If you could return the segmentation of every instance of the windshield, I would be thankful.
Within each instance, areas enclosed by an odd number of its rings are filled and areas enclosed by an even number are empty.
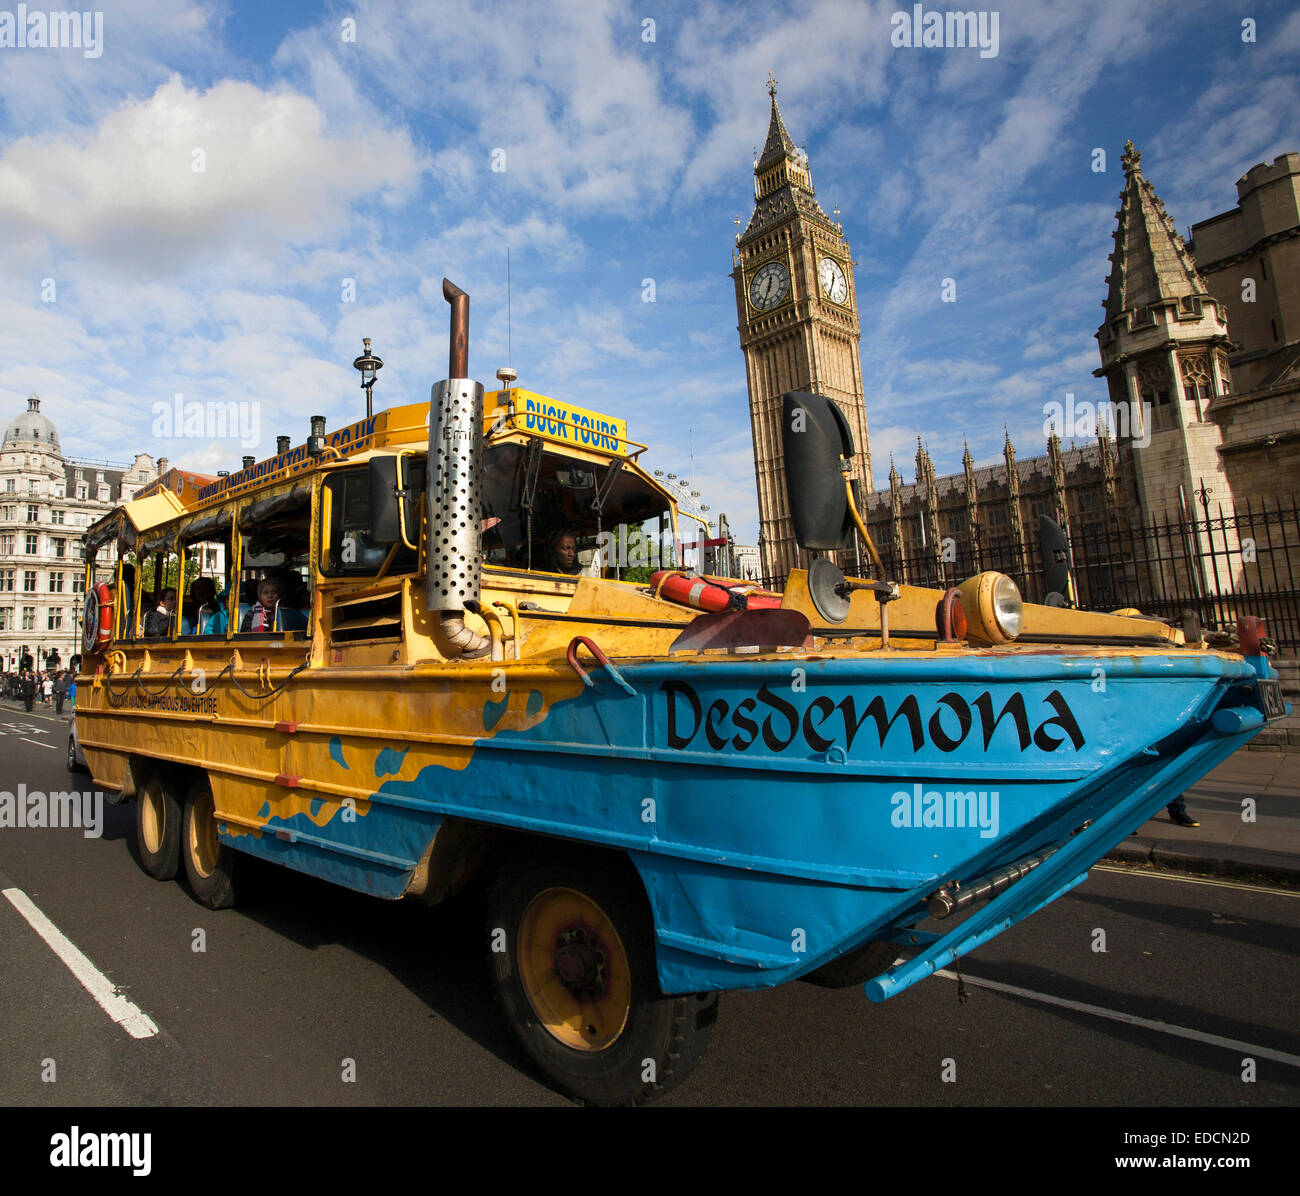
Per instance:
[[[615,465],[593,464],[542,449],[540,441],[492,446],[485,453],[483,498],[484,550],[488,564],[568,574],[600,575],[599,537],[604,533],[607,546],[616,543],[619,526],[648,527],[652,537],[671,534],[670,507],[666,497],[632,469],[618,467],[616,477],[608,478]],[[610,576],[622,576],[623,563],[614,550],[606,554]]]

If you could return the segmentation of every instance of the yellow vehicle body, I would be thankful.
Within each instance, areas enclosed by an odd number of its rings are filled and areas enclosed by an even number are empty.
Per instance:
[[[1152,620],[1026,604],[1006,623],[1007,578],[985,573],[950,591],[842,579],[828,611],[824,561],[793,572],[779,596],[719,580],[712,613],[668,587],[675,569],[661,554],[653,582],[607,552],[634,526],[679,540],[674,499],[642,466],[624,421],[508,387],[485,395],[474,440],[483,449],[458,526],[473,540],[473,594],[459,610],[435,601],[431,560],[443,552],[429,503],[452,488],[457,442],[435,389],[435,403],[395,407],[215,480],[175,470],[87,532],[88,623],[76,712],[78,739],[97,784],[137,801],[140,861],[159,880],[184,873],[198,900],[216,909],[234,902],[238,859],[246,853],[381,897],[439,900],[478,880],[490,887],[490,966],[509,1021],[530,1059],[563,1091],[600,1104],[643,1100],[676,1082],[700,1057],[723,989],[765,987],[792,979],[865,984],[872,999],[890,997],[1081,881],[1092,861],[1278,713],[1267,661],[1184,645],[1182,632]],[[999,895],[952,931],[924,938],[917,922],[976,891]],[[166,576],[188,579],[192,561],[213,585],[167,598]],[[112,540],[120,552],[114,576],[100,583],[94,555]],[[597,553],[576,571],[579,540]],[[905,940],[918,954],[894,963]]]

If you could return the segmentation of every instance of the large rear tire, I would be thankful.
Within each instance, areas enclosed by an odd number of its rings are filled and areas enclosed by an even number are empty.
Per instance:
[[[214,800],[209,779],[201,773],[191,784],[185,803],[181,852],[189,885],[196,899],[205,906],[214,910],[228,908],[235,904],[237,853],[218,839]]]
[[[641,1104],[656,1097],[683,1080],[702,1059],[717,1016],[717,993],[665,997],[659,992],[655,973],[652,922],[629,868],[593,855],[517,867],[505,873],[488,896],[492,978],[509,1025],[526,1053],[556,1088],[581,1102],[599,1105]]]
[[[180,869],[181,806],[176,796],[173,777],[159,769],[151,769],[145,778],[137,797],[137,845],[142,867],[153,878],[164,881],[175,879]]]

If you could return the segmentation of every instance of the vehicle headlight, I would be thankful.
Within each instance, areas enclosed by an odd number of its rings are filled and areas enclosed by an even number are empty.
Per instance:
[[[1023,619],[1023,600],[1016,584],[1011,578],[1005,575],[998,575],[993,585],[992,596],[993,615],[999,628],[1008,639],[1013,639],[1021,633]]]
[[[968,579],[959,587],[971,634],[991,644],[1005,643],[1016,638],[1021,632],[1023,624],[1023,599],[1017,586],[1011,578],[998,572],[989,571]]]

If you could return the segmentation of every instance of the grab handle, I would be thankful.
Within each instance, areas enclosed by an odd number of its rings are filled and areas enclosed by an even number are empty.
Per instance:
[[[595,659],[599,667],[603,667],[620,687],[635,697],[636,691],[623,677],[596,643],[587,636],[575,636],[569,644],[566,655],[568,664],[582,680],[585,686],[591,687],[595,684],[592,679],[579,663],[577,656],[577,650],[580,645],[585,646]]]

